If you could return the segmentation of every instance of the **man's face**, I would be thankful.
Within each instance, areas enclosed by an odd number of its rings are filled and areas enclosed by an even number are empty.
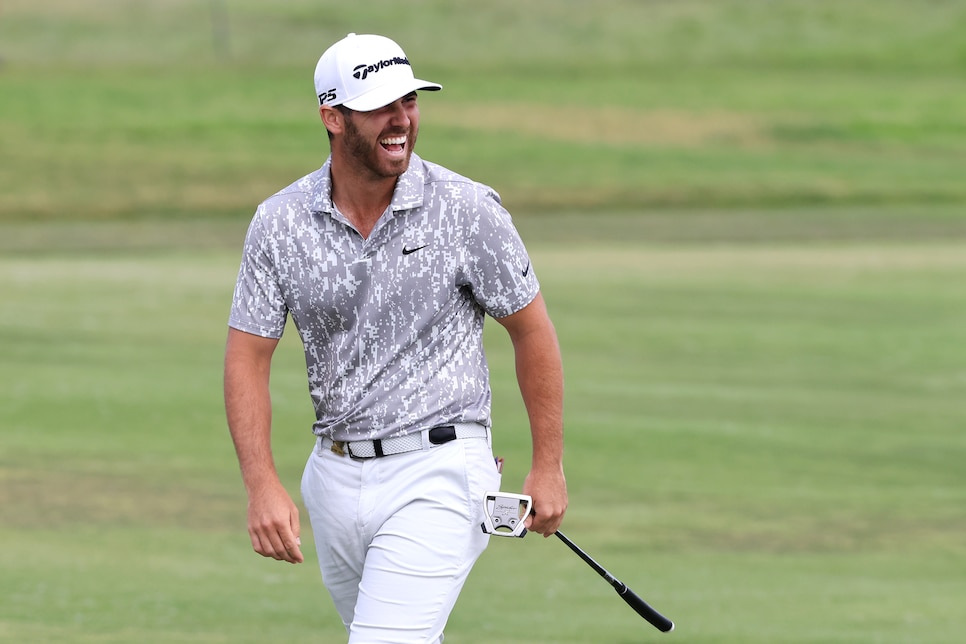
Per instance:
[[[360,169],[378,178],[398,177],[406,171],[418,135],[419,113],[416,93],[414,92],[382,108],[368,112],[351,112],[345,115],[345,127],[342,139],[342,145],[348,157],[354,161]]]

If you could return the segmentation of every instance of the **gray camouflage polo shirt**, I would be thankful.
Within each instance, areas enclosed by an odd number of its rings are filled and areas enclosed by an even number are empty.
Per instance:
[[[535,298],[540,288],[525,247],[494,190],[413,155],[407,172],[399,178],[389,207],[365,240],[335,208],[331,199],[329,160],[320,168],[259,204],[248,231],[229,320],[232,328],[264,337],[280,338],[290,313],[303,342],[310,393],[317,414],[313,432],[339,440],[388,438],[455,422],[476,422],[489,426],[491,396],[482,340],[484,313],[499,319],[523,308]]]

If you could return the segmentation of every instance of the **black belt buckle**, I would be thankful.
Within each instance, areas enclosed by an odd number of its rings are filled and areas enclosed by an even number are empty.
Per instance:
[[[439,426],[429,430],[428,434],[429,442],[434,445],[440,445],[454,440],[457,438],[455,426]]]
[[[372,441],[374,452],[374,456],[360,456],[353,454],[351,447],[351,442],[344,442],[345,450],[351,459],[356,460],[367,460],[373,458],[377,458],[385,456],[382,446],[382,441],[377,439]]]

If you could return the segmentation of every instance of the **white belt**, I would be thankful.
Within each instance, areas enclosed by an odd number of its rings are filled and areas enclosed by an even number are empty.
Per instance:
[[[354,459],[368,459],[427,449],[458,439],[477,438],[488,438],[489,430],[485,426],[475,423],[457,423],[457,424],[441,426],[402,436],[383,439],[355,441],[334,441],[327,437],[320,437],[319,446],[321,450],[328,449],[339,455],[347,454]]]

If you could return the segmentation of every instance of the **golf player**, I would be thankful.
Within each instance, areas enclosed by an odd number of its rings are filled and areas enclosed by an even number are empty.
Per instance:
[[[321,120],[328,133],[331,153],[323,166],[259,204],[248,230],[230,314],[224,377],[227,418],[248,497],[248,531],[255,552],[290,563],[301,563],[299,511],[279,479],[272,457],[269,377],[273,353],[290,315],[303,343],[316,440],[302,477],[301,494],[312,525],[322,577],[353,644],[442,642],[444,626],[470,570],[490,538],[482,530],[484,492],[500,490],[500,474],[491,449],[491,393],[482,337],[485,314],[497,320],[508,332],[514,350],[517,379],[529,417],[533,456],[522,492],[533,497],[534,513],[527,520],[527,529],[549,536],[559,527],[568,503],[563,466],[563,378],[559,347],[528,253],[494,190],[418,157],[414,152],[419,126],[417,92],[439,90],[442,86],[416,78],[407,56],[395,42],[382,36],[351,34],[330,47],[319,59],[314,76]]]

